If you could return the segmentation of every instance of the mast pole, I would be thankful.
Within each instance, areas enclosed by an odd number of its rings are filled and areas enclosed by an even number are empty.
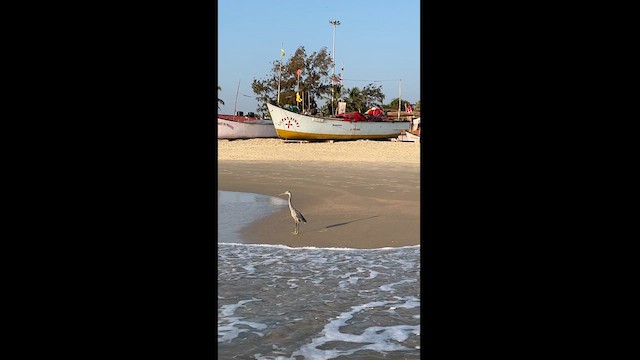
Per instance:
[[[234,104],[234,116],[238,115],[237,114],[237,100],[239,92],[240,82],[240,78],[239,80],[237,90],[237,91]]]

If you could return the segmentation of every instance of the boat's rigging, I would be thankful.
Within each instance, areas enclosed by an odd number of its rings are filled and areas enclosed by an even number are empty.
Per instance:
[[[398,81],[402,79],[394,79],[376,80],[371,80],[353,79],[342,79],[345,81],[352,81],[373,82],[377,82],[394,81]]]

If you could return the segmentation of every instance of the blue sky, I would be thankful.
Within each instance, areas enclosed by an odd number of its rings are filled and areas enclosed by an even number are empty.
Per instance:
[[[236,111],[256,112],[258,105],[251,87],[253,79],[261,80],[270,74],[273,60],[279,60],[281,43],[285,49],[285,63],[299,46],[304,46],[308,56],[325,46],[331,53],[333,46],[333,26],[328,22],[334,18],[342,23],[336,27],[335,46],[336,74],[344,66],[344,86],[348,88],[357,87],[362,88],[370,83],[381,85],[385,96],[384,103],[388,103],[399,95],[399,79],[402,79],[402,98],[414,104],[420,97],[420,0],[218,0],[218,85],[223,89],[218,95],[226,104],[219,107],[222,114],[232,114],[239,80],[240,86]]]

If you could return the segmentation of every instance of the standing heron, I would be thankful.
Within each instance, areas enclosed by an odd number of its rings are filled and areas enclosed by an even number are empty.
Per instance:
[[[286,191],[286,192],[279,194],[279,196],[284,195],[289,195],[288,202],[288,203],[290,210],[291,216],[294,220],[295,224],[295,229],[292,233],[297,235],[298,233],[299,235],[299,223],[302,222],[306,223],[306,219],[304,217],[301,212],[294,208],[292,205],[291,199],[292,195],[290,191]]]

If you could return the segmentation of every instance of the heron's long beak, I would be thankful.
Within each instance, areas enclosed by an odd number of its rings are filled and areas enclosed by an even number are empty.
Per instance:
[[[285,195],[287,193],[282,193],[277,196]]]

